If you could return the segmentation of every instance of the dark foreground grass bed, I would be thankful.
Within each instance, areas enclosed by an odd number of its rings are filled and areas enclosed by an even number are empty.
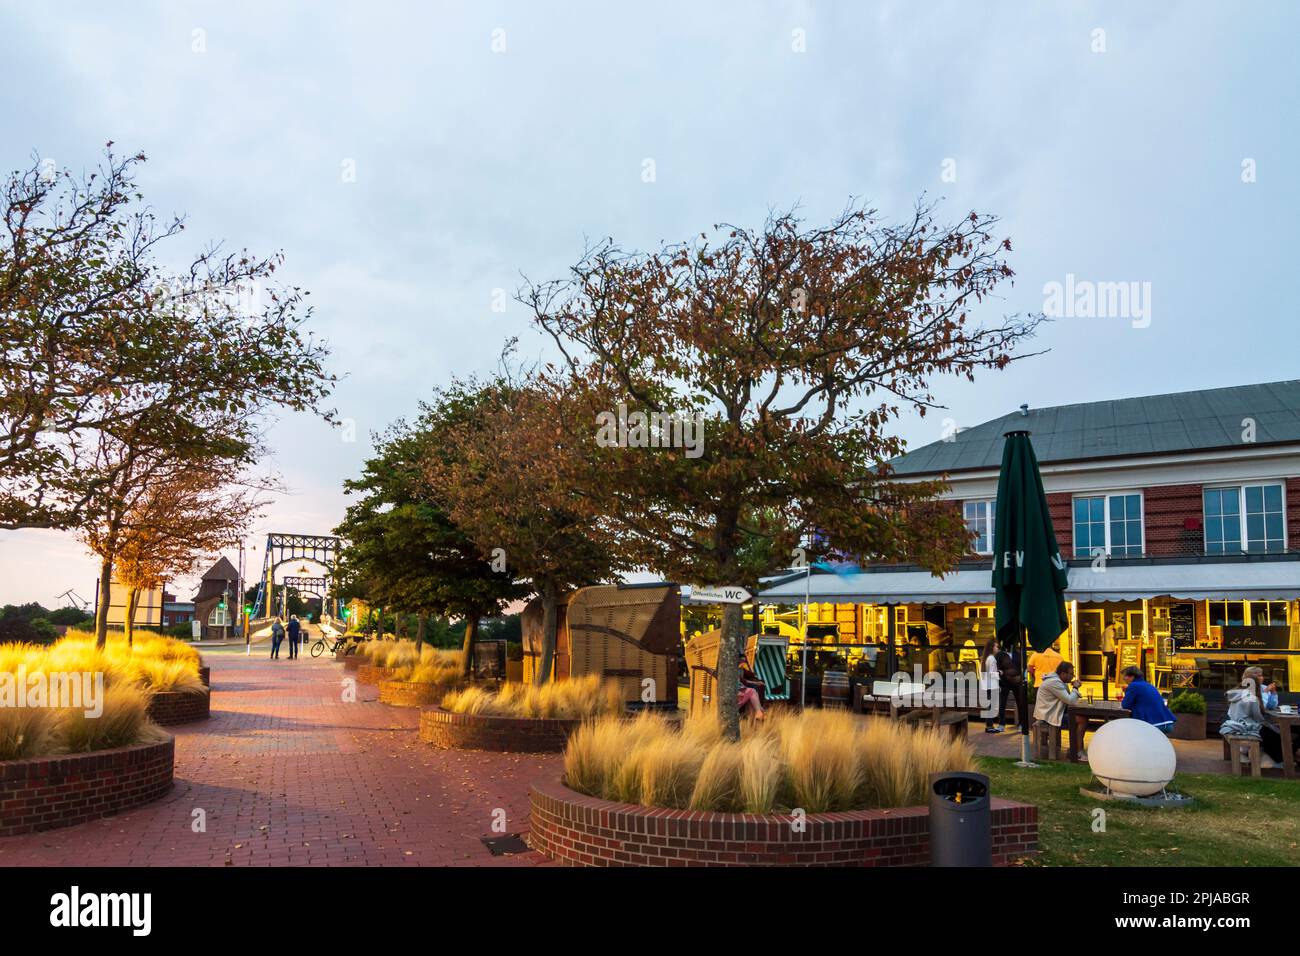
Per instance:
[[[1114,801],[1104,802],[1083,796],[1078,790],[1093,779],[1086,764],[1043,763],[1039,769],[1021,769],[1010,759],[981,758],[995,795],[1038,805],[1041,856],[1030,865],[1063,866],[1300,866],[1300,780],[1235,778],[1225,774],[1177,774],[1174,787],[1197,801],[1192,807],[1177,810],[1128,807]],[[1094,832],[1093,810],[1099,806],[1106,811],[1105,832]]]

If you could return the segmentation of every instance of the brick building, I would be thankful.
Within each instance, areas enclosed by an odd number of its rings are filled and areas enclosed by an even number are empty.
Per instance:
[[[230,561],[223,556],[202,576],[200,587],[193,600],[194,618],[201,623],[201,639],[228,639],[234,636],[238,605],[241,598],[239,573]]]
[[[760,595],[763,602],[787,607],[802,620],[804,595],[809,595],[807,620],[834,628],[848,658],[878,676],[887,676],[891,660],[909,670],[915,662],[936,669],[965,662],[960,649],[978,646],[989,636],[993,604],[990,569],[996,492],[1005,432],[1027,428],[1036,451],[1059,546],[1070,563],[1067,602],[1071,625],[1060,641],[1061,651],[1099,691],[1107,670],[1102,650],[1104,630],[1123,641],[1127,661],[1141,662],[1160,687],[1190,685],[1214,691],[1235,685],[1245,664],[1257,663],[1287,688],[1300,685],[1300,381],[1279,382],[1037,409],[1027,407],[912,451],[891,463],[900,481],[947,477],[947,494],[975,536],[972,552],[956,571],[938,579],[917,568],[873,566],[853,575],[793,574],[775,582]],[[768,622],[781,613],[769,608]]]

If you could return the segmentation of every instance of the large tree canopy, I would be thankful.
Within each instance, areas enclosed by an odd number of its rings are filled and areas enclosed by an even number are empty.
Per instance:
[[[941,483],[891,481],[888,461],[904,449],[888,426],[904,406],[924,412],[936,405],[929,386],[935,376],[1004,367],[1038,322],[1034,317],[978,325],[971,311],[1013,274],[1004,259],[1010,243],[995,236],[996,220],[974,213],[953,225],[939,225],[927,206],[900,225],[884,223],[871,211],[852,206],[825,227],[808,228],[793,214],[771,216],[760,231],[723,225],[717,242],[706,237],[646,253],[625,252],[610,242],[590,250],[565,279],[530,286],[521,296],[564,354],[563,367],[547,372],[553,386],[585,405],[588,469],[572,478],[572,496],[584,498],[592,520],[616,525],[634,562],[681,582],[754,585],[772,557],[788,565],[793,548],[814,533],[831,553],[874,559],[915,561],[939,573],[965,554],[968,538],[959,515],[935,502]],[[739,732],[735,703],[741,612],[734,604],[725,608],[719,679],[720,716],[729,735]],[[604,429],[612,416],[647,415],[645,429]]]
[[[100,170],[81,179],[38,163],[9,177],[0,201],[0,529],[79,527],[119,473],[103,469],[103,437],[141,447],[165,448],[197,458],[223,457],[236,467],[253,459],[260,416],[273,408],[316,409],[332,388],[333,378],[323,367],[327,349],[302,329],[310,313],[303,289],[273,284],[282,258],[225,252],[212,245],[174,272],[159,263],[160,245],[182,233],[181,218],[159,220],[143,203],[133,178],[144,156],[115,157],[110,148]],[[215,433],[205,426],[213,414],[240,426]]]

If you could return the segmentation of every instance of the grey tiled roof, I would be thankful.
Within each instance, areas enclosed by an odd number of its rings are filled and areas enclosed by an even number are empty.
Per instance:
[[[891,462],[897,474],[922,474],[1000,467],[1006,431],[1028,428],[1039,462],[1059,462],[1123,456],[1183,452],[1243,445],[1243,419],[1255,421],[1255,442],[1261,444],[1300,442],[1300,379],[1043,408],[1030,408],[1026,416],[1017,410],[999,418],[958,432],[951,441],[938,441],[913,450]]]

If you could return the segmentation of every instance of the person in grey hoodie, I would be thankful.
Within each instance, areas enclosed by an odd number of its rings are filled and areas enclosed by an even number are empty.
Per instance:
[[[1243,673],[1243,678],[1240,688],[1228,691],[1225,696],[1229,704],[1228,716],[1220,726],[1220,734],[1260,738],[1261,749],[1273,762],[1275,766],[1283,766],[1282,741],[1280,731],[1261,708],[1260,702],[1263,674],[1259,667],[1247,667]],[[1293,740],[1293,744],[1300,748],[1300,742]]]

